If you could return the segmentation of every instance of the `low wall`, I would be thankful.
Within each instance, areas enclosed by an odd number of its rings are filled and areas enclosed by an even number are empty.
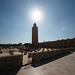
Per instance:
[[[63,49],[61,50],[49,51],[41,52],[37,52],[32,54],[32,61],[36,61],[34,62],[44,60],[50,58],[58,56],[63,54],[70,53],[70,49]]]
[[[75,47],[71,47],[70,49],[71,51],[75,51]]]
[[[0,72],[8,70],[14,68],[22,66],[23,55],[14,55],[12,56],[0,57]]]

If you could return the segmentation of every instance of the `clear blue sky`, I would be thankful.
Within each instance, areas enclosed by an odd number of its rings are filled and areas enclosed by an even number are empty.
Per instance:
[[[30,43],[32,40],[32,27],[34,22],[31,20],[30,15],[29,15],[34,8],[37,9],[37,8],[42,11],[43,15],[43,19],[37,23],[37,24],[39,31],[39,42],[41,42],[45,40],[46,41],[58,40],[63,39],[71,38],[75,37],[75,0],[0,0],[0,43],[20,43],[18,42],[26,43]]]

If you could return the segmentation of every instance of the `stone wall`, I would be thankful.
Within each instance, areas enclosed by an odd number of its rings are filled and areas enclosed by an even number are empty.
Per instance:
[[[71,51],[75,51],[75,47],[71,47],[70,49]]]
[[[0,57],[0,72],[4,71],[18,67],[22,66],[23,56],[24,55],[14,55],[12,56]]]
[[[32,61],[36,61],[34,62],[44,60],[50,58],[58,56],[63,54],[70,53],[70,49],[63,49],[61,50],[50,51],[40,52],[36,52],[32,54]]]
[[[68,48],[75,47],[75,38],[71,38],[73,39],[65,39],[53,41],[43,42],[39,43],[39,47],[42,47],[49,48],[47,47],[52,48]]]

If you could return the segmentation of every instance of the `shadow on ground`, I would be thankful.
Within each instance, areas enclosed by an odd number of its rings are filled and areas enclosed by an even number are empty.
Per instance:
[[[48,63],[61,58],[68,55],[72,54],[73,52],[65,54],[64,54],[60,56],[55,57],[48,59],[42,61],[36,62],[34,62],[30,65],[35,68]]]

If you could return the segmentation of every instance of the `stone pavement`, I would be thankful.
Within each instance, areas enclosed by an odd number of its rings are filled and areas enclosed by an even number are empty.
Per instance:
[[[1,75],[75,75],[75,52],[71,53],[73,54],[70,54],[58,57],[54,58],[39,62],[30,64],[22,67],[21,68],[10,71],[0,74]]]

